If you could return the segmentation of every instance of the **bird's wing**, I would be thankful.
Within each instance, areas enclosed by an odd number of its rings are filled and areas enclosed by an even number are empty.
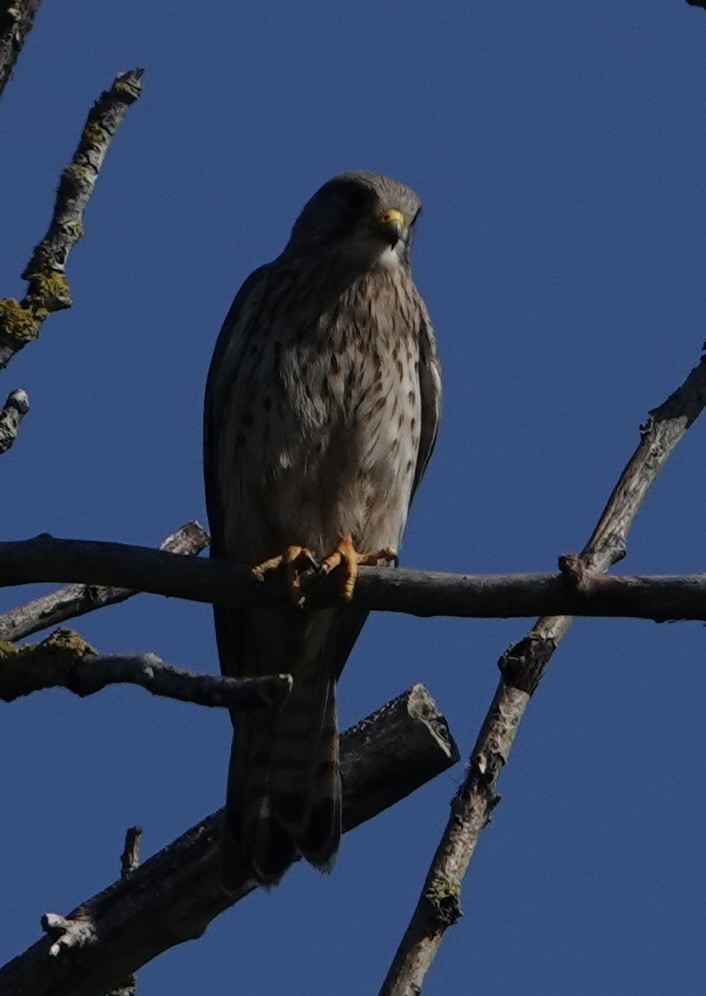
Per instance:
[[[244,336],[250,318],[257,310],[262,298],[271,263],[254,271],[238,291],[221,328],[213,354],[207,380],[204,405],[204,439],[203,464],[207,511],[211,536],[210,553],[211,558],[226,558],[225,539],[226,496],[222,493],[219,480],[218,463],[222,440],[221,435],[227,424],[227,412],[232,392],[237,389],[239,342]],[[237,676],[239,662],[242,656],[245,612],[235,604],[227,606],[214,605],[215,627],[221,670],[226,675]],[[234,362],[228,362],[228,355],[232,352]],[[247,530],[247,523],[243,523],[242,528]]]
[[[246,280],[236,295],[224,321],[217,340],[210,366],[206,385],[203,418],[204,438],[203,461],[207,511],[211,533],[211,557],[223,556],[224,524],[224,506],[216,468],[221,439],[220,434],[226,424],[225,414],[238,374],[237,363],[226,365],[226,355],[243,335],[249,316],[253,314],[262,298],[271,264],[267,264],[254,271]]]
[[[253,272],[238,292],[225,319],[217,340],[207,379],[204,408],[204,442],[203,461],[207,511],[211,535],[210,554],[211,558],[228,558],[229,554],[225,547],[225,525],[227,513],[227,496],[222,493],[217,466],[221,444],[221,434],[227,425],[227,412],[232,393],[237,387],[237,362],[228,362],[228,354],[238,355],[238,340],[246,335],[250,317],[260,308],[273,264],[267,264]],[[243,643],[246,638],[247,611],[234,604],[225,606],[214,605],[215,627],[221,671],[226,675],[241,676],[240,662],[243,657]],[[327,653],[335,676],[340,675],[368,613],[355,605],[341,606],[327,640]],[[274,556],[281,552],[273,549],[270,553]],[[249,524],[244,522],[241,527],[246,530]]]
[[[419,334],[419,380],[421,403],[421,422],[419,448],[412,490],[413,497],[425,471],[435,445],[440,417],[442,393],[441,382],[441,371],[433,328],[425,304],[421,302],[421,322]]]

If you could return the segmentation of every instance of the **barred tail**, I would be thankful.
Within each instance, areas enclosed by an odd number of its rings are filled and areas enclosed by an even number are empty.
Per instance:
[[[226,826],[222,848],[222,879],[225,887],[234,885],[244,869],[262,884],[274,884],[299,854],[323,870],[330,869],[339,846],[341,831],[341,795],[335,701],[335,685],[325,661],[318,658],[300,664],[291,695],[277,711],[262,710],[238,721],[231,754],[226,807]]]

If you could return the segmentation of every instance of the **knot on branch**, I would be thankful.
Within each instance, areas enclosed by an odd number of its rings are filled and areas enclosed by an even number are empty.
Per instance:
[[[60,628],[39,643],[17,646],[9,641],[0,641],[0,660],[3,682],[0,697],[9,702],[22,695],[26,695],[40,687],[46,687],[50,684],[60,684],[81,695],[74,668],[87,657],[95,656],[97,652],[76,632],[67,628]],[[45,679],[48,670],[53,676],[50,682]]]
[[[55,938],[55,943],[51,945],[49,952],[51,956],[56,957],[64,950],[75,948],[80,948],[95,942],[97,938],[94,921],[88,916],[69,919],[54,913],[45,913],[41,919],[41,925],[43,929],[50,937]]]
[[[563,554],[558,559],[558,567],[562,576],[574,590],[578,592],[588,589],[590,583],[595,576],[595,572],[593,572],[577,554]]]
[[[460,905],[461,884],[459,880],[445,875],[438,875],[424,892],[424,898],[430,909],[433,920],[440,931],[456,923],[463,915]]]
[[[537,688],[545,667],[553,653],[556,647],[555,641],[532,632],[504,652],[498,663],[505,684],[524,692],[531,696]]]
[[[37,338],[42,321],[30,307],[26,307],[15,298],[0,298],[0,332],[9,339],[18,344],[22,345]]]

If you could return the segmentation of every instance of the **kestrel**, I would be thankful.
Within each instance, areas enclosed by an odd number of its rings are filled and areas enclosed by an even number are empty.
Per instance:
[[[440,412],[441,383],[434,335],[426,307],[412,279],[409,256],[411,236],[421,205],[413,190],[386,176],[351,171],[331,179],[305,204],[282,254],[250,275],[236,296],[217,341],[206,386],[204,467],[212,556],[257,566],[256,574],[283,562],[294,595],[302,572],[318,568],[326,573],[342,562],[345,595],[351,595],[357,564],[390,559],[399,547],[410,504],[433,449]],[[312,610],[295,597],[290,603],[262,607],[214,606],[221,671],[231,677],[291,673],[294,689],[281,707],[237,715],[229,770],[221,874],[225,889],[244,873],[263,885],[276,882],[299,855],[323,871],[331,867],[341,835],[341,796],[334,687],[367,614],[345,596],[335,608]]]

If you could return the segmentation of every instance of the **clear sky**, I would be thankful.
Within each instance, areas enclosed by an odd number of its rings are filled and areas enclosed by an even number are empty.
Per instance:
[[[199,4],[67,1],[45,4],[0,107],[1,295],[22,294],[19,274],[48,222],[58,176],[74,148],[89,105],[119,70],[144,65],[146,92],[119,129],[86,216],[86,236],[69,261],[74,310],[50,317],[39,341],[13,361],[1,391],[24,386],[33,404],[14,449],[2,458],[4,535],[16,539],[41,532],[152,545],[191,517],[205,521],[200,464],[202,390],[213,343],[234,291],[253,268],[279,253],[302,203],[324,180],[346,168],[385,171],[414,186],[426,204],[414,247],[414,270],[435,322],[445,371],[445,407],[439,443],[410,520],[402,558],[406,566],[449,571],[553,571],[558,553],[580,549],[638,438],[638,425],[695,366],[705,332],[706,14],[680,0],[401,3],[250,0]],[[696,994],[706,976],[704,721],[706,636],[702,625],[586,620],[574,625],[531,703],[500,787],[502,797],[463,886],[464,919],[448,933],[424,991],[428,994]],[[66,912],[116,878],[126,826],[143,825],[145,858],[222,803],[230,733],[227,716],[120,688],[83,700],[57,690],[3,707],[0,734],[2,961],[37,939],[42,911]],[[331,877],[297,866],[277,889],[250,897],[215,921],[201,940],[173,950],[139,972],[139,996],[375,994],[409,917],[462,771],[461,765],[346,839]],[[416,681],[425,682],[447,716],[466,756],[497,683],[496,659],[530,621],[421,620],[381,615],[370,619],[344,674],[340,691],[342,726],[354,722]],[[630,536],[626,573],[680,573],[706,570],[706,422],[696,424],[658,479]],[[153,650],[172,663],[213,673],[217,668],[209,607],[145,596],[77,621],[77,629],[103,652]],[[33,596],[29,588],[1,593],[4,608]]]

